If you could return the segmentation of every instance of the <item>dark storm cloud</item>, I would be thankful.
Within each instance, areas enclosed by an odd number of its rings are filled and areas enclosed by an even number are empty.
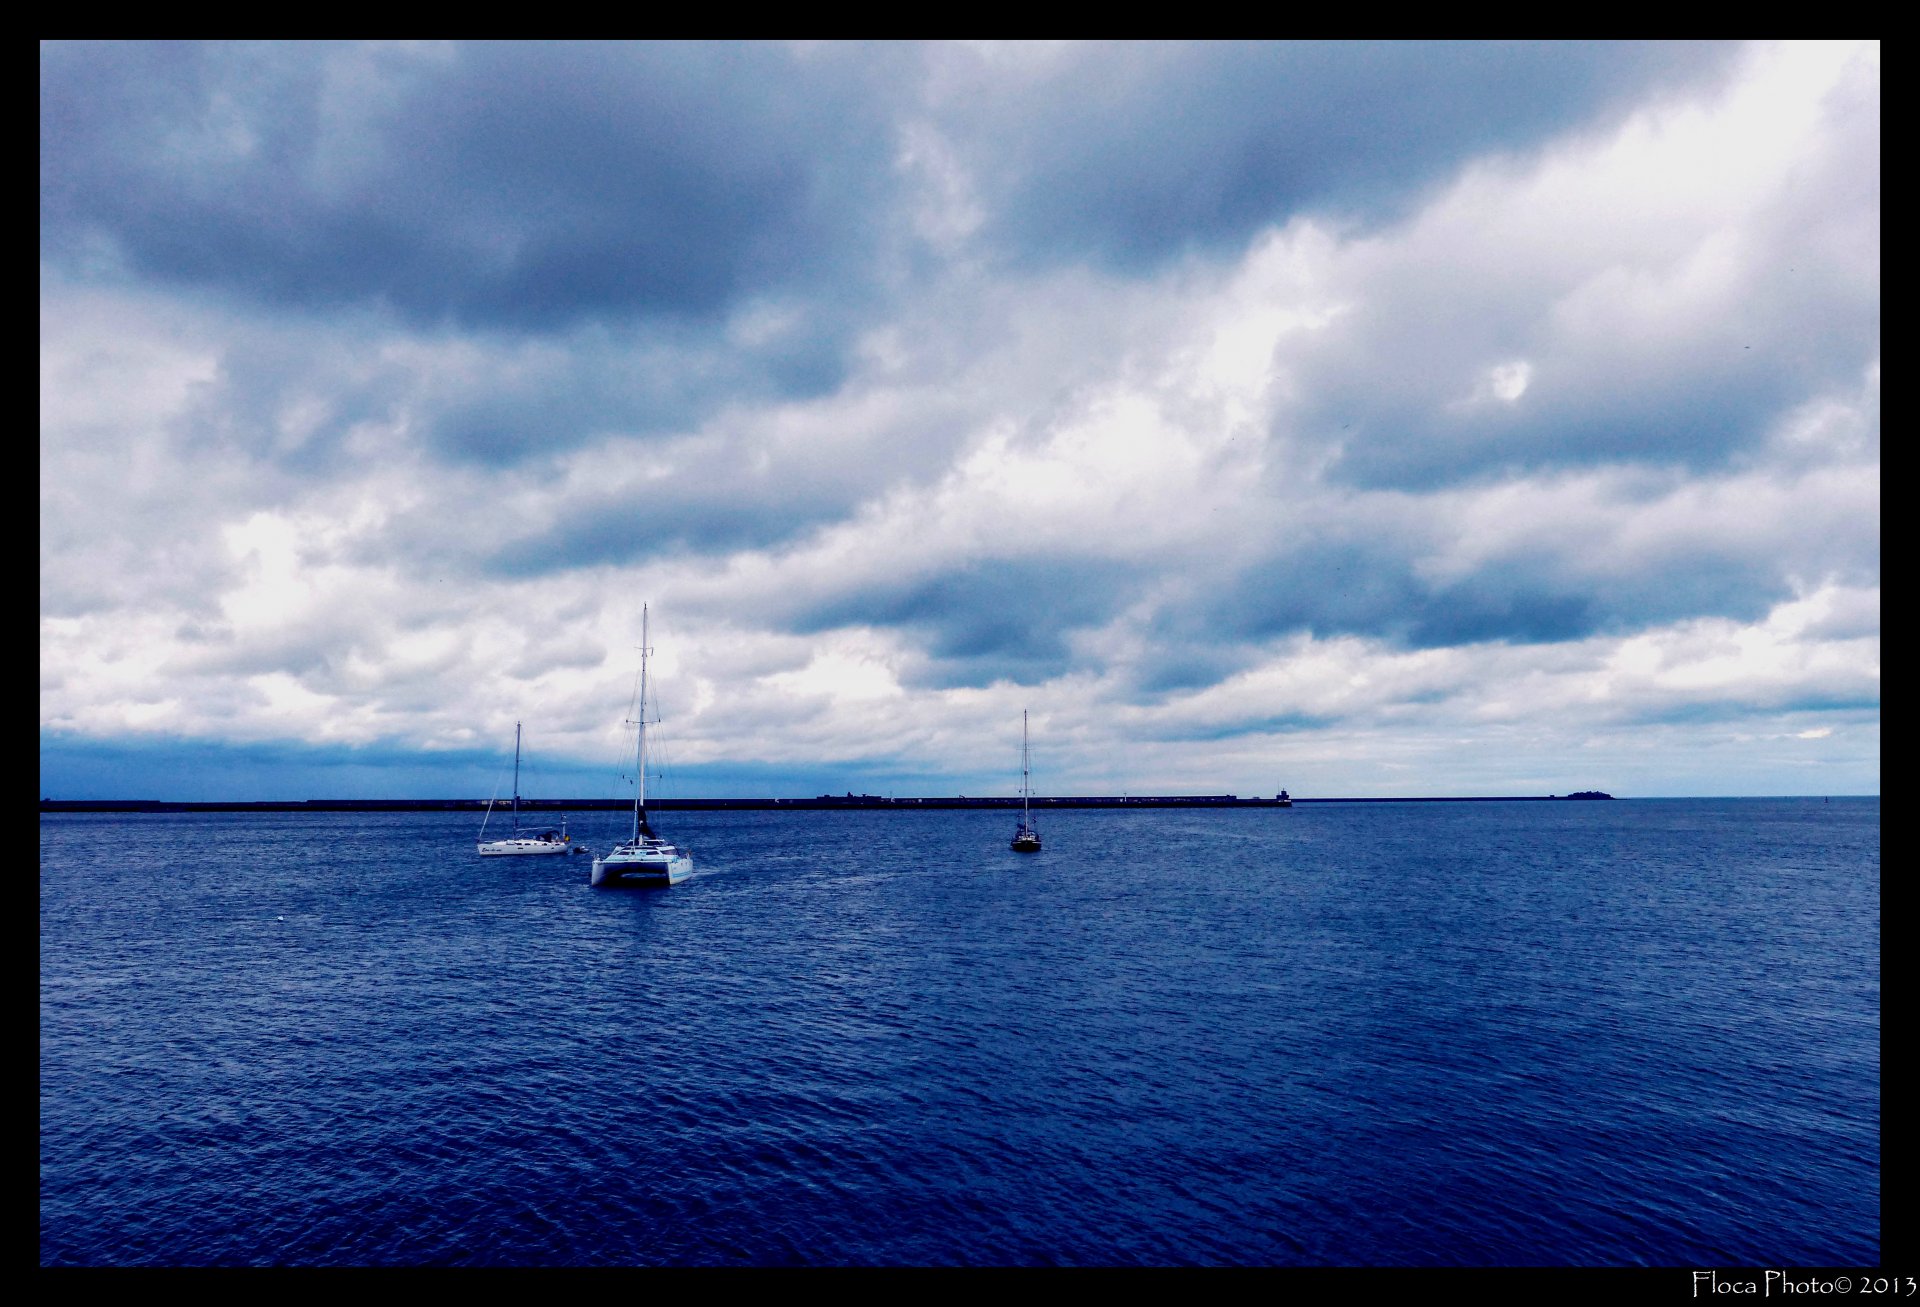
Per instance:
[[[600,434],[684,431],[722,403],[830,393],[848,379],[848,345],[903,274],[930,271],[897,232],[913,198],[897,162],[903,122],[929,113],[991,204],[984,239],[1015,260],[1152,264],[1199,246],[1223,250],[1300,209],[1348,209],[1410,196],[1476,150],[1521,147],[1652,86],[1685,85],[1721,71],[1731,47],[1686,45],[1257,43],[1077,47],[1039,64],[978,55],[965,46],[589,43],[374,44],[138,42],[44,44],[41,55],[41,257],[68,275],[203,289],[263,310],[372,310],[442,334],[477,328],[476,347],[504,352],[467,373],[405,375],[411,361],[367,361],[318,381],[342,428],[386,410],[440,457],[456,462],[516,461]],[[1354,445],[1349,467],[1363,481],[1466,445],[1496,457],[1528,440],[1493,423]],[[304,346],[282,339],[282,357],[230,357],[222,376],[237,405],[207,428],[270,430],[267,403]],[[761,336],[725,330],[730,317],[769,302],[787,307],[792,327]],[[1351,375],[1329,366],[1317,422],[1347,410]],[[552,358],[512,357],[500,338],[531,332],[566,347]],[[1643,424],[1608,422],[1596,450],[1652,440]],[[296,451],[309,464],[332,446],[324,431]],[[1370,387],[1379,354],[1361,353]]]
[[[395,556],[408,560],[412,572],[478,582],[490,579],[510,582],[588,569],[629,566],[666,559],[725,557],[728,553],[785,546],[843,517],[872,484],[856,474],[836,477],[825,465],[752,469],[743,465],[750,456],[733,443],[719,439],[680,443],[667,455],[647,441],[627,441],[619,454],[594,460],[607,473],[591,480],[571,478],[554,459],[531,459],[515,468],[510,482],[465,480],[447,485],[382,530],[345,550],[342,560],[374,567]]]
[[[244,299],[286,305],[386,304],[409,319],[545,329],[590,317],[716,314],[746,292],[804,276],[856,276],[849,261],[886,175],[885,123],[861,89],[870,60],[798,60],[773,45],[486,43],[422,49],[295,44],[79,44],[42,49],[42,253],[78,265],[106,244],[136,277],[217,288]]]
[[[1192,594],[1170,608],[1167,638],[1216,643],[1225,640],[1257,642],[1298,631],[1320,636],[1359,635],[1418,650],[1497,641],[1522,645],[1575,641],[1601,634],[1619,635],[1703,615],[1754,621],[1794,592],[1775,559],[1734,548],[1677,557],[1669,569],[1648,563],[1615,572],[1604,557],[1581,559],[1561,550],[1483,563],[1465,576],[1441,580],[1421,575],[1419,547],[1384,530],[1371,539],[1302,541],[1248,567],[1196,581]]]
[[[931,660],[924,684],[934,688],[987,685],[998,678],[1033,684],[1067,672],[1073,664],[1069,639],[1076,630],[1105,623],[1142,578],[1136,567],[1111,560],[1084,558],[1036,562],[1024,560],[982,560],[932,575],[871,583],[856,592],[804,604],[788,619],[788,629],[807,635],[850,625],[867,625],[909,631]]]
[[[880,232],[899,204],[895,133],[902,115],[923,111],[923,62],[969,63],[964,47],[487,43],[422,47],[313,44],[51,43],[41,53],[42,254],[74,267],[109,253],[133,275],[284,305],[383,304],[412,320],[548,329],[587,318],[714,314],[769,287],[804,285],[843,302],[874,290]],[[995,210],[989,231],[1006,252],[1049,260],[1096,256],[1133,268],[1201,247],[1229,246],[1300,209],[1356,211],[1406,199],[1477,151],[1523,148],[1649,88],[1718,74],[1731,46],[1342,43],[1089,46],[1067,52],[1041,76],[979,72],[979,95],[955,90],[931,109]]]
[[[734,350],[675,331],[645,331],[615,340],[595,331],[576,334],[559,347],[519,350],[501,344],[471,366],[421,367],[414,371],[405,413],[428,451],[449,462],[484,468],[510,465],[567,450],[607,435],[662,436],[690,429],[716,404],[770,398],[782,387],[754,350]],[[807,379],[805,390],[828,384],[836,369]]]
[[[964,443],[975,415],[968,398],[934,395],[902,405],[882,404],[873,413],[826,404],[789,412],[784,422],[738,407],[695,436],[665,441],[632,438],[612,443],[590,461],[607,475],[579,481],[538,502],[539,517],[459,540],[460,550],[482,570],[513,577],[686,555],[719,556],[733,551],[798,546],[813,532],[842,521],[893,487],[924,477]],[[427,522],[416,546],[429,552],[454,535],[441,523]],[[551,474],[537,465],[527,466],[528,478]]]
[[[1321,730],[1340,720],[1336,715],[1290,712],[1265,715],[1249,714],[1229,722],[1211,724],[1164,720],[1136,727],[1134,733],[1136,738],[1173,742],[1209,742],[1230,741],[1250,735],[1264,735]]]
[[[1134,270],[1191,250],[1237,246],[1262,227],[1304,210],[1376,220],[1393,215],[1472,154],[1525,150],[1578,122],[1591,123],[1653,91],[1719,77],[1729,70],[1738,48],[1724,43],[1580,43],[1233,42],[1189,44],[1097,44],[1069,50],[1046,75],[957,102],[950,113],[960,156],[975,159],[979,185],[1002,215],[995,229],[1002,245],[1047,260],[1091,257]]]
[[[533,534],[490,550],[482,564],[490,574],[508,577],[538,576],[571,568],[631,564],[657,557],[766,548],[833,516],[843,505],[837,502],[806,501],[787,496],[740,495],[724,478],[703,493],[693,488],[670,496],[658,493],[559,504],[552,524]]]
[[[1226,632],[1195,631],[1190,623],[1162,620],[1156,623],[1155,636],[1163,642],[1151,663],[1137,669],[1130,685],[1146,701],[1158,701],[1189,691],[1211,687],[1259,660],[1259,650],[1245,643],[1226,643]]]
[[[830,387],[839,374],[838,358],[816,338],[735,348],[681,330],[643,329],[617,334],[586,327],[563,338],[464,338],[441,334],[409,338],[370,328],[367,333],[313,331],[300,322],[256,321],[221,344],[215,374],[195,385],[191,401],[171,423],[171,434],[182,444],[272,460],[283,472],[308,475],[351,466],[367,452],[344,447],[356,429],[378,428],[401,447],[417,446],[441,462],[479,469],[513,468],[610,436],[657,437],[687,431],[715,407]]]

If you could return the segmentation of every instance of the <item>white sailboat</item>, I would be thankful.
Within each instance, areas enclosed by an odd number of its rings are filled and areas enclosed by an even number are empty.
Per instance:
[[[516,735],[512,807],[513,817],[513,836],[487,841],[485,836],[493,805],[490,799],[477,845],[477,853],[481,856],[510,856],[563,855],[575,850],[565,830],[565,819],[563,815],[560,828],[528,833],[520,829],[518,791],[521,748],[521,723],[516,722]]]
[[[647,609],[643,604],[643,626],[637,748],[637,784],[632,837],[593,861],[589,885],[594,887],[651,886],[676,884],[692,874],[691,855],[657,836],[649,824],[645,808],[646,764],[646,721],[647,659],[650,652],[647,642]]]
[[[1010,844],[1011,850],[1025,852],[1041,851],[1042,846],[1041,836],[1032,820],[1030,810],[1030,775],[1028,741],[1027,714],[1023,709],[1022,818]]]

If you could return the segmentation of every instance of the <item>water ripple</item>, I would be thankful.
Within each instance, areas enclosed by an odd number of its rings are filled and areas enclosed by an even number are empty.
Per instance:
[[[41,1262],[50,1265],[1834,1265],[1880,1258],[1878,802],[1671,802],[1300,807],[1287,812],[1056,812],[1042,856],[1011,855],[995,813],[671,814],[702,871],[670,892],[595,893],[581,868],[473,859],[469,822],[441,814],[60,816],[41,819]],[[1141,843],[1181,849],[1177,866],[1137,858]]]

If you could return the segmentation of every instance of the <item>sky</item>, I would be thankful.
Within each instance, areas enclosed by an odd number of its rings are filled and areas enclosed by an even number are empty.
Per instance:
[[[505,796],[520,722],[528,797],[630,796],[635,686],[647,613],[650,796],[1018,794],[1025,713],[1036,793],[1346,796],[1879,794],[1880,686],[1880,57],[1878,43],[80,43],[40,46],[40,760],[43,797],[185,800]]]

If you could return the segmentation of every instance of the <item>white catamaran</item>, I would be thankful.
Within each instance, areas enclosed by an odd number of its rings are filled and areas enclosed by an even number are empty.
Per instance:
[[[560,828],[528,833],[520,829],[518,792],[521,746],[521,723],[516,722],[513,800],[513,836],[487,841],[485,835],[493,804],[490,800],[477,845],[477,853],[481,856],[517,856],[566,854],[575,850],[565,830],[565,819],[563,815]]]
[[[633,836],[593,862],[589,885],[596,887],[668,885],[685,880],[692,872],[692,856],[654,834],[645,812],[647,704],[647,609],[643,604],[643,627],[638,722],[636,790]]]
[[[1023,710],[1022,818],[1010,844],[1011,850],[1025,852],[1041,851],[1042,846],[1041,837],[1030,816],[1030,774],[1027,735],[1027,712]]]

